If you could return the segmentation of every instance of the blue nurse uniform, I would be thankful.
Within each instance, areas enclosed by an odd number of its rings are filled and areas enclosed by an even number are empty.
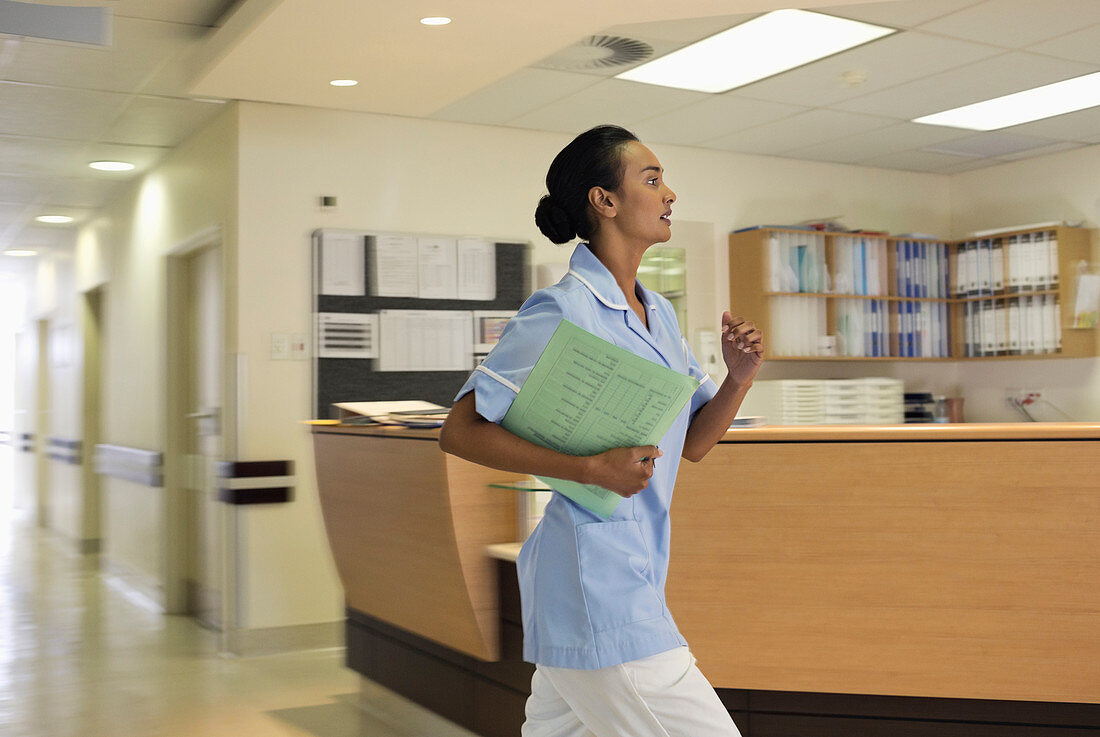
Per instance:
[[[455,400],[474,390],[477,412],[487,420],[500,423],[560,321],[565,319],[604,339],[642,357],[700,381],[699,388],[659,444],[663,453],[645,490],[621,502],[608,521],[554,492],[542,520],[524,545],[517,560],[524,625],[524,660],[541,665],[588,670],[608,667],[687,645],[666,606],[664,589],[668,569],[670,534],[669,509],[686,432],[694,413],[713,397],[718,389],[700,367],[680,331],[675,312],[665,297],[636,285],[648,315],[648,329],[628,305],[614,277],[583,243],[572,254],[568,274],[556,285],[535,292],[508,323],[497,345],[462,387]]]

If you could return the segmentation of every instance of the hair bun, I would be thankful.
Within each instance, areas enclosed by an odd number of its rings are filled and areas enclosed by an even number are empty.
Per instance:
[[[535,211],[535,222],[539,229],[548,239],[557,244],[564,244],[576,237],[577,231],[570,221],[568,214],[550,195],[544,195],[540,200]]]

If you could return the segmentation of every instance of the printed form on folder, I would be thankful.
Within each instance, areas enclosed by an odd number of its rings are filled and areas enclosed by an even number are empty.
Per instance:
[[[698,387],[698,380],[647,360],[602,339],[563,319],[501,423],[506,430],[537,444],[572,455],[592,455],[614,448],[658,444]],[[542,478],[548,485],[599,515],[609,517],[622,499],[618,494],[598,486],[551,478]]]

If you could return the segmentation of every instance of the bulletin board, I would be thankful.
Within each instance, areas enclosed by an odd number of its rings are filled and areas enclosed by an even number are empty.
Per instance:
[[[379,296],[377,264],[373,260],[380,239],[411,243],[459,241],[459,237],[428,234],[393,234],[366,230],[318,229],[312,235],[313,306],[312,335],[314,417],[335,418],[332,405],[337,402],[376,401],[419,399],[449,407],[474,366],[460,370],[382,370],[382,358],[322,357],[321,315],[331,325],[332,321],[354,323],[368,320],[374,322],[370,330],[377,331],[379,316],[394,310],[425,311],[426,322],[434,311],[442,318],[452,319],[460,311],[488,316],[517,311],[530,292],[529,242],[499,240],[489,237],[476,239],[491,244],[495,257],[495,289],[491,299],[468,299]],[[328,294],[323,291],[340,291],[340,286],[333,287],[333,263],[324,259],[326,239],[331,244],[339,242],[343,251],[352,255],[340,263],[339,268],[351,270],[349,282],[365,286],[364,294]],[[380,334],[374,333],[375,346],[379,345]],[[325,278],[326,262],[330,275]]]

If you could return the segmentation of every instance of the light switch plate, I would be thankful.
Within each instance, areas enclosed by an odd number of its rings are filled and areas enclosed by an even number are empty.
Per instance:
[[[290,357],[290,335],[283,333],[272,333],[270,336],[270,360],[288,360]]]

